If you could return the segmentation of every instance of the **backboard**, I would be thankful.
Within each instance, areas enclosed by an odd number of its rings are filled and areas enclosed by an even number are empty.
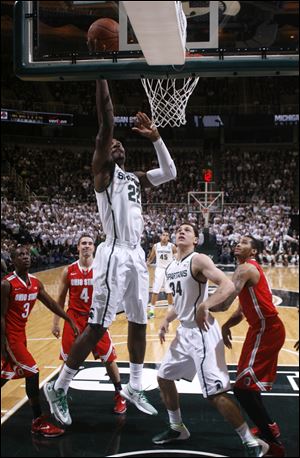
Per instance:
[[[111,1],[16,1],[14,9],[14,20],[15,72],[20,78],[30,80],[87,80],[99,78],[116,79],[161,78],[183,76],[220,76],[273,75],[277,74],[292,75],[298,74],[298,35],[299,3],[295,1],[183,1],[182,5],[187,19],[186,63],[181,66],[149,66],[146,62],[122,3]],[[119,50],[107,52],[89,52],[87,45],[87,32],[91,24],[99,18],[110,18],[119,23]],[[161,1],[157,1],[157,17],[159,22],[159,10]]]

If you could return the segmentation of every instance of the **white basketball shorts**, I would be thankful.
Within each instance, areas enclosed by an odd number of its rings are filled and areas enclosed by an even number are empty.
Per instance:
[[[158,294],[164,286],[164,290],[166,294],[170,294],[172,291],[166,278],[165,274],[166,270],[165,269],[160,267],[156,267],[155,272],[154,280],[152,290],[153,293]]]
[[[148,271],[145,259],[145,252],[139,244],[135,246],[112,241],[106,241],[98,246],[93,265],[93,296],[88,323],[93,324],[99,324],[106,328],[114,321],[116,313],[119,307],[123,306],[128,320],[140,324],[146,324],[147,320],[147,307],[149,291],[149,284]]]
[[[205,398],[231,389],[230,381],[227,368],[225,361],[224,346],[219,325],[215,319],[210,314],[209,321],[210,328],[207,332],[200,330],[197,326],[189,328],[183,323],[178,327],[175,338],[172,342],[169,349],[166,354],[158,371],[158,376],[164,379],[171,380],[178,380],[182,378],[191,381],[197,373],[202,391],[202,393]]]

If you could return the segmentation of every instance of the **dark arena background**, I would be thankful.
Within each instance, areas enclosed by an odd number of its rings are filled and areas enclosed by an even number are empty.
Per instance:
[[[242,2],[181,2],[188,21],[188,43],[195,44],[188,54],[186,67],[178,70],[178,78],[185,70],[201,77],[186,107],[186,125],[158,128],[177,166],[177,179],[142,192],[144,227],[142,246],[147,257],[163,231],[167,229],[174,244],[177,226],[186,221],[196,224],[200,234],[197,251],[207,254],[231,278],[236,266],[233,250],[241,235],[250,234],[260,241],[259,259],[272,289],[273,301],[286,328],[286,340],[280,352],[276,382],[272,392],[264,394],[265,404],[280,426],[282,440],[288,457],[299,457],[298,399],[299,391],[298,352],[294,346],[298,338],[299,285],[299,129],[298,23],[299,2],[288,1]],[[81,234],[92,233],[97,245],[105,239],[97,209],[91,170],[91,164],[98,127],[95,100],[96,78],[108,79],[115,115],[114,137],[122,141],[127,153],[126,171],[146,171],[157,167],[156,154],[150,142],[132,131],[136,113],[141,110],[151,117],[149,103],[140,79],[148,70],[136,46],[137,40],[119,12],[121,2],[83,2],[61,1],[19,2],[1,1],[1,278],[13,270],[11,251],[18,244],[27,245],[31,255],[31,272],[42,280],[48,292],[56,299],[63,267],[77,260],[77,241]],[[184,380],[176,382],[180,397],[183,419],[191,434],[190,440],[163,446],[154,445],[150,439],[166,427],[167,413],[162,403],[156,378],[157,369],[176,331],[177,321],[172,322],[165,344],[160,344],[158,336],[159,325],[167,310],[166,294],[160,292],[155,315],[147,324],[147,344],[143,382],[150,399],[159,412],[158,417],[147,416],[130,405],[125,415],[113,415],[113,389],[103,365],[89,356],[71,383],[69,402],[73,423],[60,438],[48,438],[31,433],[32,412],[26,396],[24,379],[12,380],[2,388],[1,401],[2,432],[1,455],[5,457],[162,456],[239,456],[243,453],[239,439],[228,423],[203,399],[197,377],[190,383]],[[56,378],[61,366],[59,358],[60,342],[51,332],[53,315],[38,300],[29,318],[26,329],[28,348],[39,366],[42,409],[53,421],[42,388],[46,382]],[[88,27],[99,17],[108,17],[120,22],[120,49],[112,52],[87,53],[86,39]],[[117,353],[122,385],[128,382],[127,320],[121,307],[110,331]],[[243,322],[232,330],[233,348],[225,351],[231,381],[235,380],[237,364],[248,325]],[[207,15],[218,18],[214,27],[219,29],[219,47],[203,44],[213,27]],[[229,318],[237,302],[229,310],[215,315],[221,325]],[[155,264],[149,266],[150,281],[149,296],[150,302]],[[154,78],[165,73],[163,67],[156,67]],[[252,62],[248,55],[252,47],[256,56]],[[198,34],[199,27],[206,37]],[[131,67],[126,67],[127,57]]]

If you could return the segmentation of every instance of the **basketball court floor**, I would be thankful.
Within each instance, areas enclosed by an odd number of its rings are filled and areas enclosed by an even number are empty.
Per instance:
[[[242,456],[243,452],[239,439],[231,428],[215,410],[202,398],[197,378],[191,383],[183,381],[177,382],[184,421],[191,433],[191,438],[185,442],[161,447],[153,445],[150,438],[165,429],[167,422],[167,414],[161,402],[156,379],[156,372],[165,351],[175,332],[176,322],[172,323],[165,345],[160,344],[157,335],[160,320],[166,311],[165,300],[160,300],[158,306],[155,318],[149,321],[147,333],[147,347],[143,383],[149,398],[159,411],[159,416],[153,417],[142,413],[130,404],[125,415],[115,416],[112,412],[113,388],[109,381],[102,364],[90,358],[85,362],[71,384],[69,404],[73,423],[60,438],[47,439],[30,433],[31,410],[25,397],[24,379],[10,381],[2,390],[2,432],[1,455],[6,457],[29,456],[43,457],[58,456],[70,457],[83,456]],[[266,405],[280,426],[288,457],[299,457],[298,440],[298,401],[299,389],[298,354],[293,347],[298,337],[298,309],[299,303],[298,268],[267,268],[266,272],[273,291],[273,297],[286,328],[286,341],[280,353],[277,379],[273,391],[265,395]],[[45,307],[38,302],[32,312],[27,326],[28,345],[39,366],[41,387],[48,381],[56,377],[60,366],[58,357],[60,342],[51,335],[52,316]],[[110,330],[117,351],[122,383],[127,383],[129,375],[128,355],[126,346],[127,334],[127,320],[122,312],[117,317]],[[236,366],[247,327],[246,323],[242,323],[233,329],[233,350],[226,350],[226,357],[232,382],[235,378]],[[44,283],[49,293],[56,297],[61,268],[41,272],[36,274]],[[216,315],[221,325],[236,306],[234,304],[229,311]],[[45,412],[49,412],[48,406],[41,389],[42,404]]]

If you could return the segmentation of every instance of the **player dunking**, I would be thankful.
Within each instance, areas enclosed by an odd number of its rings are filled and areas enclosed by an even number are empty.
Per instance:
[[[27,320],[37,299],[39,300],[50,310],[66,320],[70,324],[71,331],[74,335],[78,335],[78,330],[72,320],[46,292],[42,283],[34,276],[28,273],[31,261],[29,252],[27,248],[23,246],[18,246],[11,254],[11,258],[15,267],[15,271],[5,276],[1,283],[1,387],[7,382],[12,379],[25,378],[25,388],[33,413],[33,419],[31,429],[31,433],[37,433],[49,438],[59,436],[64,433],[64,430],[49,422],[46,417],[42,415],[39,397],[39,370],[35,361],[27,348],[26,334],[25,332]]]
[[[245,450],[246,456],[262,456],[268,449],[268,445],[262,441],[259,443],[257,439],[253,437],[237,406],[226,393],[231,387],[225,359],[223,342],[219,325],[209,311],[219,311],[222,304],[234,291],[234,287],[231,281],[214,264],[208,256],[194,252],[198,237],[198,232],[196,228],[187,222],[179,227],[176,234],[177,258],[166,268],[166,276],[172,289],[174,298],[174,306],[168,312],[160,327],[160,336],[161,344],[165,339],[165,334],[168,330],[169,325],[176,317],[180,322],[176,335],[158,370],[158,381],[164,403],[168,411],[170,425],[169,429],[153,438],[154,444],[161,444],[189,439],[190,434],[182,420],[175,380],[184,379],[192,381],[197,372],[203,394],[218,410],[221,414],[233,427],[242,440]],[[214,294],[208,297],[208,279],[218,286]],[[199,329],[198,325],[205,316],[205,330]]]
[[[173,301],[172,292],[168,284],[165,280],[165,271],[166,267],[170,264],[173,258],[176,253],[176,249],[175,245],[169,242],[169,233],[165,230],[160,237],[160,242],[153,245],[153,246],[147,261],[147,263],[149,266],[156,257],[156,265],[152,290],[151,302],[150,307],[148,311],[148,318],[153,318],[155,314],[154,310],[158,295],[162,287],[164,287],[165,292],[167,295],[168,305],[172,305]]]
[[[146,344],[147,307],[149,286],[148,273],[144,252],[140,244],[140,240],[144,225],[142,214],[140,186],[156,186],[176,178],[176,169],[173,161],[156,128],[145,114],[137,113],[137,125],[133,129],[153,142],[159,162],[159,168],[145,172],[130,173],[125,171],[125,151],[120,141],[113,138],[114,122],[113,108],[106,80],[98,80],[96,84],[96,99],[99,129],[92,164],[96,197],[101,220],[106,239],[97,249],[94,264],[94,286],[92,303],[87,327],[74,343],[64,366],[54,386],[50,384],[45,385],[45,393],[55,415],[61,422],[70,424],[71,420],[67,404],[66,395],[70,383],[82,363],[113,321],[119,305],[123,304],[128,320],[128,347],[130,362],[130,380],[121,392],[122,396],[136,405],[138,409],[151,415],[156,415],[157,411],[148,401],[142,389],[142,373]]]
[[[240,357],[234,391],[238,400],[257,427],[252,430],[270,444],[270,456],[285,456],[284,445],[279,441],[280,433],[279,427],[269,415],[263,404],[261,393],[271,390],[276,376],[278,354],[285,341],[285,331],[284,326],[272,301],[272,293],[262,269],[255,258],[258,252],[258,242],[251,236],[243,236],[235,249],[235,255],[239,263],[233,277],[236,292],[231,298],[231,302],[238,294],[240,303],[238,308],[222,327],[223,341],[228,348],[232,348],[230,328],[240,323],[246,317],[249,327]]]
[[[58,300],[58,304],[64,309],[67,294],[69,291],[69,302],[67,314],[73,319],[81,333],[86,328],[92,299],[93,285],[93,270],[92,266],[95,247],[93,238],[90,235],[82,234],[78,241],[77,247],[79,255],[79,260],[65,268],[62,274],[59,290]],[[114,412],[117,414],[122,414],[126,412],[126,401],[121,397],[120,392],[122,388],[120,378],[118,367],[115,361],[117,357],[108,329],[92,351],[95,359],[101,359],[105,365],[108,375],[113,383],[115,388],[114,403]],[[65,323],[63,330],[60,359],[66,361],[74,340],[74,334],[68,323]],[[53,319],[52,332],[58,339],[60,335],[59,318],[56,314]]]

